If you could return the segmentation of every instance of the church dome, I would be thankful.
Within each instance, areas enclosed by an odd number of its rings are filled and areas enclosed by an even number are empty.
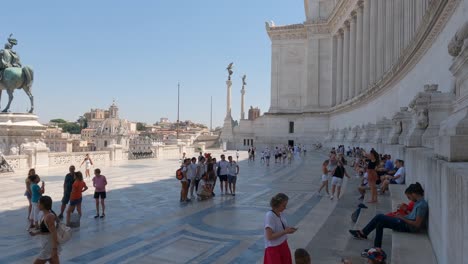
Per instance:
[[[128,121],[122,119],[114,118],[107,118],[109,119],[105,119],[97,129],[96,134],[98,136],[111,136],[124,135],[128,135],[129,133],[129,128],[130,126]]]

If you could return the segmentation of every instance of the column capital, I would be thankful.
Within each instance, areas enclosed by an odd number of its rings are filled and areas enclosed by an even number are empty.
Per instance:
[[[351,17],[350,21],[351,23],[355,23],[356,22],[357,14],[357,10],[353,10],[351,13]]]
[[[357,9],[356,10],[362,9],[364,6],[364,1],[363,0],[359,0],[356,5],[357,5]]]
[[[349,18],[348,20],[345,20],[344,23],[343,29],[345,30],[349,30],[350,24]]]
[[[343,28],[339,28],[337,32],[337,36],[340,37],[342,37],[344,32],[344,29]]]

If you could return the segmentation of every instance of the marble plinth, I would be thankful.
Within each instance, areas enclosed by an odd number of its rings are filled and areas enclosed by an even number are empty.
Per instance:
[[[38,116],[32,114],[10,113],[0,113],[0,150],[3,154],[10,155],[17,155],[20,151],[20,147],[23,142],[27,139],[31,142],[41,138],[46,129],[46,127],[39,123]],[[12,152],[12,148],[17,148],[15,149]]]

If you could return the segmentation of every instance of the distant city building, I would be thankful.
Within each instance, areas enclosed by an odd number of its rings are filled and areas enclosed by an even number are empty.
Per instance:
[[[64,133],[61,128],[55,127],[49,127],[51,128],[47,128],[43,136],[44,138],[44,142],[51,152],[72,152],[73,150],[73,143],[69,133]]]
[[[160,123],[169,123],[169,119],[164,117],[162,118],[160,118]]]
[[[251,120],[252,121],[256,119],[261,116],[260,109],[258,107],[254,108],[251,106],[248,112],[248,120]]]

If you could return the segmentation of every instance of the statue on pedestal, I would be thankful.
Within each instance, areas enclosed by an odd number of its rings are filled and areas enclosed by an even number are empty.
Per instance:
[[[5,45],[3,50],[0,50],[0,99],[1,97],[1,91],[6,90],[9,97],[8,103],[6,107],[2,112],[8,112],[10,108],[13,97],[13,92],[17,89],[23,89],[29,98],[30,98],[31,106],[29,113],[33,113],[34,107],[33,94],[32,96],[31,89],[32,85],[34,76],[33,71],[30,67],[26,66],[22,67],[20,62],[19,57],[16,52],[12,50],[13,46],[18,44],[16,39],[12,38],[11,33],[8,41]]]
[[[232,62],[227,66],[226,70],[227,70],[229,75],[228,76],[228,80],[231,80],[231,76],[233,73],[233,69],[232,71],[233,67],[233,62]]]

